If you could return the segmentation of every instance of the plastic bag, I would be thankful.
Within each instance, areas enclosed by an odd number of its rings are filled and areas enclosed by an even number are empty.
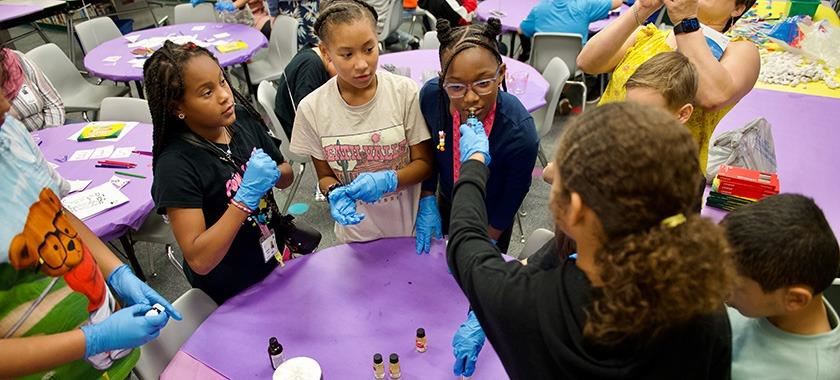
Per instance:
[[[840,38],[840,28],[824,21],[807,26],[800,24],[799,27],[805,37],[800,44],[801,48],[807,56],[822,60],[828,65],[836,69],[840,69]]]
[[[771,125],[765,118],[759,118],[738,129],[723,133],[714,139],[710,145],[706,176],[708,183],[711,183],[723,164],[751,169],[769,173],[777,172],[775,149],[771,129]]]

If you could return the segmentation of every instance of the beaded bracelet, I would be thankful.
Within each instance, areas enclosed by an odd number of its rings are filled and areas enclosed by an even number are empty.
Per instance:
[[[249,215],[253,214],[255,212],[246,206],[232,199],[231,199],[229,204],[244,212]]]

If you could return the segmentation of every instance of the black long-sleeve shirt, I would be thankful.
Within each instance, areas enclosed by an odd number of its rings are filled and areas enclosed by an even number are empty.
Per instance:
[[[487,337],[497,352],[509,376],[513,379],[624,379],[634,378],[728,379],[730,375],[731,351],[731,335],[728,319],[724,311],[699,318],[670,330],[645,343],[626,343],[616,347],[597,346],[585,340],[582,333],[586,320],[586,311],[597,288],[593,288],[573,259],[561,257],[554,250],[555,244],[547,244],[524,266],[515,261],[505,262],[486,234],[487,217],[484,204],[485,184],[490,171],[480,161],[470,160],[461,165],[461,175],[454,191],[450,236],[447,257],[452,273],[469,300]]]

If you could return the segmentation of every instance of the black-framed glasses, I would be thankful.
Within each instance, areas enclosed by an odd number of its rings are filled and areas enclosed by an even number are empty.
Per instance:
[[[491,78],[481,80],[470,83],[462,83],[452,82],[443,84],[443,88],[449,97],[455,99],[464,97],[469,89],[471,90],[480,96],[488,95],[494,91],[497,80],[498,82],[501,66],[499,65],[493,77]]]

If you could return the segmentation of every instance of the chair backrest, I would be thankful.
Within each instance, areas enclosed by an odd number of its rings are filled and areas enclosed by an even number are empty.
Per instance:
[[[539,228],[534,230],[527,239],[523,248],[519,255],[519,259],[524,259],[529,257],[535,253],[555,236],[554,232],[543,228]]]
[[[25,54],[43,73],[53,85],[61,97],[66,99],[71,95],[87,87],[92,85],[84,79],[76,67],[59,47],[51,42],[37,47],[31,50]]]
[[[97,17],[75,25],[75,29],[81,45],[82,49],[86,54],[99,45],[105,42],[123,36],[114,21],[109,17]]]
[[[159,336],[141,347],[141,355],[135,367],[135,372],[141,380],[157,379],[184,343],[195,331],[219,306],[205,293],[198,289],[194,288],[189,290],[173,302],[173,306],[182,314],[184,320],[178,321],[170,319],[165,327],[160,332]]]
[[[259,85],[257,91],[257,99],[264,112],[271,122],[269,126],[276,137],[281,140],[280,151],[287,160],[297,163],[304,163],[308,162],[309,157],[292,153],[289,149],[290,144],[289,139],[276,116],[274,107],[277,90],[271,81],[262,81]],[[280,89],[285,91],[285,89]]]
[[[437,31],[430,31],[425,33],[422,40],[420,44],[420,49],[439,49],[440,43],[437,37]]]
[[[824,291],[824,296],[829,303],[836,309],[840,306],[840,278],[835,278],[832,285]]]
[[[555,57],[558,57],[565,62],[572,76],[574,77],[577,69],[576,62],[577,57],[582,49],[582,38],[579,34],[571,33],[535,33],[533,39],[530,60],[530,65],[542,73],[551,59]]]
[[[549,84],[549,89],[546,95],[546,106],[534,111],[532,114],[536,127],[538,136],[542,139],[551,129],[554,119],[558,102],[564,86],[570,75],[567,65],[558,57],[554,57],[547,65],[542,75]]]
[[[217,22],[217,16],[213,5],[209,3],[201,3],[193,7],[193,5],[189,3],[176,5],[174,8],[174,24],[176,24],[210,22]]]
[[[152,118],[147,100],[142,99],[123,97],[109,97],[102,100],[98,117],[99,121],[133,121],[152,124]]]
[[[299,23],[298,19],[283,15],[278,15],[272,25],[272,29],[269,41],[269,52],[268,59],[272,67],[280,69],[285,67],[293,58],[298,50],[297,32]]]
[[[437,28],[436,27],[437,19],[432,13],[427,10],[424,10],[424,17],[428,20],[429,26],[433,29]]]
[[[403,11],[403,0],[392,0],[392,5],[387,15],[379,15],[383,20],[384,26],[378,37],[379,41],[384,41],[390,34],[398,29],[402,21]]]

